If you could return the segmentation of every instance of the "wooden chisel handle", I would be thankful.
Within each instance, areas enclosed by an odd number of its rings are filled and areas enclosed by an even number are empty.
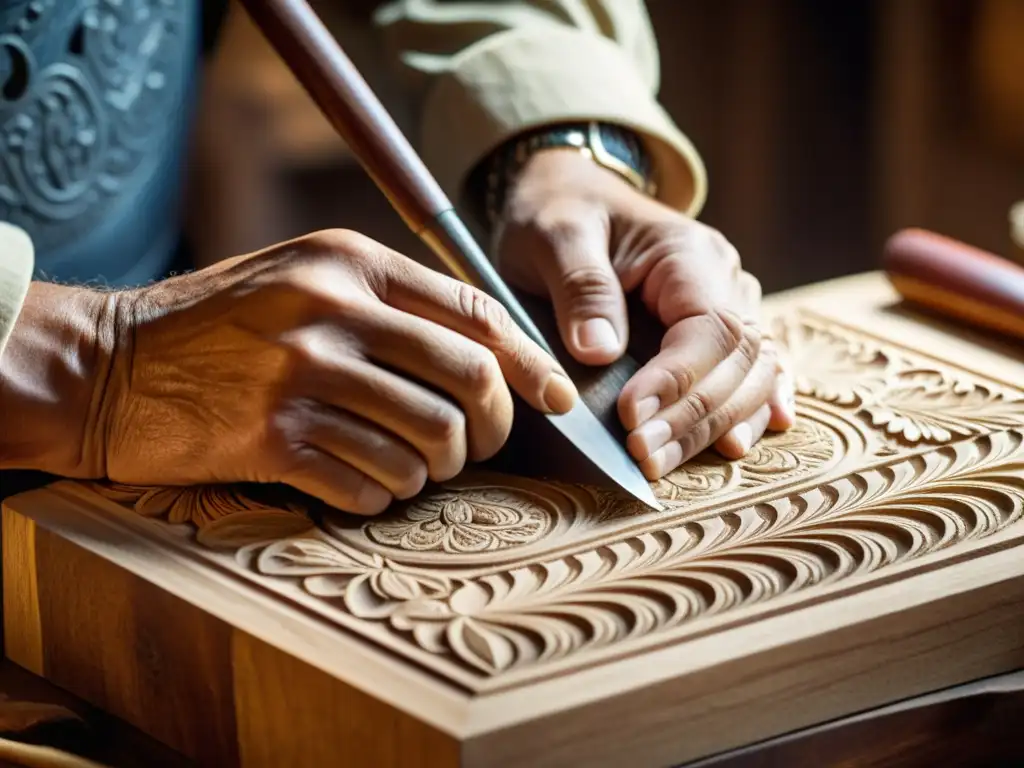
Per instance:
[[[971,324],[1003,333],[1024,341],[1024,268],[1006,259],[947,237],[921,229],[906,229],[888,239],[884,249],[883,266],[890,281],[906,301]]]

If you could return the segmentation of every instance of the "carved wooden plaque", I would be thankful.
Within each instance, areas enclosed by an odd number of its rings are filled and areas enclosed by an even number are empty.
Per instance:
[[[1001,351],[943,361],[940,332],[903,317],[897,334],[910,339],[916,326],[927,343],[909,345],[878,333],[877,317],[890,295],[876,275],[831,287],[863,308],[844,317],[815,306],[813,291],[774,301],[774,337],[788,348],[798,376],[798,425],[787,434],[769,437],[738,463],[705,456],[655,485],[668,510],[657,514],[602,489],[472,472],[376,519],[312,516],[302,507],[241,488],[143,488],[65,483],[12,500],[4,509],[5,631],[9,657],[138,725],[191,756],[216,765],[668,765],[1024,663],[1024,366]]]

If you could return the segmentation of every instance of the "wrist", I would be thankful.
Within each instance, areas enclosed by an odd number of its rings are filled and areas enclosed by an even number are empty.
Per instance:
[[[0,438],[0,468],[38,470],[66,477],[97,478],[105,476],[105,446],[99,417],[115,344],[116,293],[33,281],[0,361],[0,409],[4,432]]]
[[[476,201],[481,218],[493,228],[501,218],[511,190],[536,155],[552,150],[576,152],[589,163],[608,170],[640,193],[653,196],[657,187],[650,156],[642,138],[624,127],[593,121],[544,126],[519,135],[508,141],[491,154],[474,172],[470,181],[472,196]]]

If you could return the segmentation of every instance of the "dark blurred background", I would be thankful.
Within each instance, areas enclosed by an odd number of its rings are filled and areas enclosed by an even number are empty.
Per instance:
[[[702,153],[710,174],[710,195],[702,219],[725,232],[768,292],[876,267],[884,238],[905,225],[927,227],[1024,262],[1024,253],[1011,244],[1009,217],[1011,204],[1024,198],[1024,0],[648,0],[663,59],[660,99]],[[242,252],[315,229],[334,226],[356,228],[398,249],[422,256],[422,249],[355,164],[288,73],[235,7],[206,84],[206,115],[198,135],[192,232],[200,253],[209,258]]]

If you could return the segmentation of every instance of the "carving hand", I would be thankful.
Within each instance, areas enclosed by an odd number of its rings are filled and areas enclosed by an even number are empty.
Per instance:
[[[719,232],[653,201],[577,152],[554,149],[539,152],[531,158],[509,193],[503,221],[496,234],[499,262],[506,279],[524,289],[551,296],[564,343],[579,362],[595,365],[610,364],[625,352],[628,334],[624,294],[638,289],[645,304],[666,326],[661,351],[626,384],[617,403],[621,420],[630,433],[627,446],[649,479],[659,478],[712,444],[727,458],[741,458],[767,429],[784,430],[794,423],[793,386],[773,342],[758,331],[761,289],[757,279],[742,270],[736,250]]]
[[[577,392],[556,363],[522,333],[499,304],[477,290],[417,264],[359,234],[324,231],[119,296],[117,337],[125,342],[115,351],[94,434],[106,436],[102,447],[107,477],[128,484],[181,484],[230,481],[285,482],[340,509],[363,514],[379,513],[395,498],[411,498],[429,478],[440,482],[456,475],[467,461],[488,458],[502,446],[510,432],[513,408],[509,385],[540,410],[562,412],[571,409]]]

